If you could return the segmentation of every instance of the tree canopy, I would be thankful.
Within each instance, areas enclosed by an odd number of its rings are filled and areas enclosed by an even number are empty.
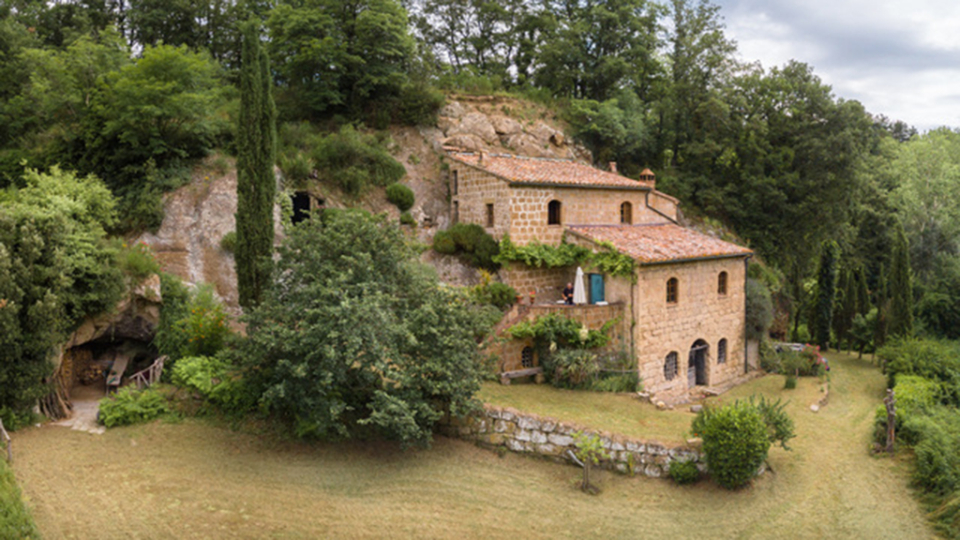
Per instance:
[[[301,437],[336,438],[372,432],[408,445],[429,443],[434,424],[446,413],[463,414],[473,406],[473,394],[479,389],[479,372],[471,311],[456,293],[439,286],[435,276],[417,261],[399,230],[381,217],[371,217],[360,211],[329,212],[297,225],[279,249],[275,279],[264,300],[247,318],[249,339],[244,342],[241,355],[248,360],[247,376],[264,409],[286,421]]]

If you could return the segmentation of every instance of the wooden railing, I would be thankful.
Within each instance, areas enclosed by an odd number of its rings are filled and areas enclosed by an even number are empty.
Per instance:
[[[165,361],[168,356],[161,356],[155,360],[153,364],[147,368],[131,376],[130,380],[136,384],[138,389],[142,389],[150,386],[160,380],[161,375]]]
[[[5,429],[3,425],[2,419],[0,419],[0,440],[6,448],[7,458],[8,463],[12,463],[12,441],[9,435]]]

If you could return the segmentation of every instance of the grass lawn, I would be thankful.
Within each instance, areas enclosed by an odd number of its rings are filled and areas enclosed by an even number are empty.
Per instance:
[[[388,444],[306,444],[268,439],[231,431],[200,420],[112,429],[100,437],[49,425],[15,433],[15,472],[41,532],[46,538],[459,538],[543,538],[564,537],[663,538],[932,538],[922,511],[908,491],[906,467],[895,460],[868,457],[869,433],[873,410],[881,397],[883,378],[867,361],[833,357],[833,391],[829,407],[815,415],[807,407],[819,395],[813,381],[805,380],[797,391],[782,391],[782,377],[769,377],[752,383],[751,388],[794,397],[788,409],[798,425],[793,451],[771,450],[773,470],[743,490],[729,493],[707,481],[683,488],[662,480],[602,473],[602,494],[588,497],[573,486],[580,470],[511,454],[502,457],[464,442],[440,438],[429,451],[400,452]],[[692,414],[674,411],[667,420],[650,420],[667,434],[671,425],[685,432]],[[740,388],[729,399],[749,390]]]

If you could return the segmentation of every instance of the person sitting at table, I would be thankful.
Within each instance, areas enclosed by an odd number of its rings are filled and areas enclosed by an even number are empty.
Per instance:
[[[574,289],[572,283],[567,283],[566,287],[564,288],[562,293],[563,299],[565,304],[571,305],[574,303],[573,300]]]

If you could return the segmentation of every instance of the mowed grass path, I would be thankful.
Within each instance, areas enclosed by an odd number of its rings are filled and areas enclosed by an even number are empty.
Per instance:
[[[796,392],[781,391],[781,377],[767,377],[731,393],[728,400],[752,389],[794,397],[789,408],[798,426],[793,451],[771,450],[771,462],[776,474],[767,474],[742,491],[727,492],[707,481],[681,488],[667,481],[603,473],[601,495],[587,496],[574,488],[579,469],[514,455],[500,456],[467,443],[440,438],[429,451],[402,452],[385,444],[303,444],[266,440],[194,420],[111,430],[99,437],[48,425],[15,433],[16,473],[42,533],[49,539],[70,538],[512,538],[595,537],[618,538],[932,538],[922,512],[908,491],[905,468],[895,460],[870,458],[867,453],[873,409],[882,395],[883,378],[868,362],[834,358],[833,392],[829,406],[818,414],[809,413],[807,400],[818,397],[815,381],[805,380]]]

